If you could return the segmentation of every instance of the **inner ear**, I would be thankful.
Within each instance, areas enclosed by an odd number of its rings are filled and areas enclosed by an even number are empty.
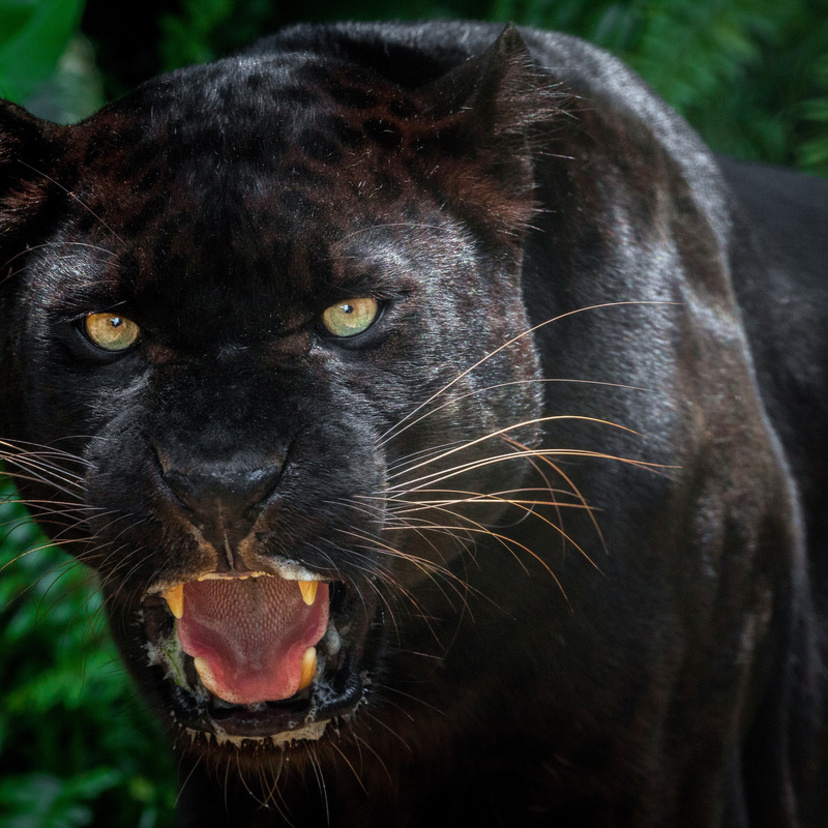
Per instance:
[[[466,61],[419,92],[429,117],[431,133],[426,143],[434,142],[443,162],[427,174],[438,183],[448,202],[478,229],[510,245],[521,238],[534,210],[534,159],[541,146],[542,126],[552,121],[560,111],[560,98],[551,80],[538,68],[518,31],[511,24],[485,52]]]

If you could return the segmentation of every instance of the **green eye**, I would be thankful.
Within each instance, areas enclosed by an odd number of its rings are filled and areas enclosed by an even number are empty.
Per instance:
[[[126,350],[136,343],[140,330],[137,324],[126,318],[108,313],[95,313],[87,316],[83,321],[83,328],[88,338],[96,345],[105,350],[114,352]]]
[[[338,304],[330,306],[322,315],[322,322],[325,328],[330,334],[340,337],[350,337],[364,332],[376,320],[379,310],[379,306],[376,300],[367,297],[354,299]]]

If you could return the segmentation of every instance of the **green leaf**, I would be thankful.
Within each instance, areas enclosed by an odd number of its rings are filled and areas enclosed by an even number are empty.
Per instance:
[[[101,767],[67,778],[41,773],[22,774],[8,777],[0,781],[0,798],[9,814],[0,817],[0,828],[41,828],[46,825],[55,828],[76,828],[91,824],[93,817],[93,811],[86,803],[123,782],[122,774],[113,768]]]
[[[39,0],[32,2],[0,0],[0,95],[21,104],[37,89],[38,85],[50,77],[78,26],[85,0]]]

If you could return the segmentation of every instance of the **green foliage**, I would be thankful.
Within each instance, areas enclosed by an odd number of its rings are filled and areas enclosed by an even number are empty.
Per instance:
[[[162,66],[166,70],[196,63],[208,62],[255,38],[264,30],[270,12],[271,0],[248,0],[244,4],[230,0],[181,0],[182,11],[177,15],[166,14],[160,21],[162,35],[159,45]]]
[[[331,20],[416,19],[451,17],[485,18],[479,0],[447,0],[440,2],[429,0],[314,0],[302,7],[299,13],[291,4],[275,3],[271,0],[179,0],[180,11],[163,15],[160,21],[162,35],[159,45],[162,69],[168,70],[198,62],[213,60],[251,42],[257,37],[273,32],[281,26],[299,21],[312,22]]]
[[[117,772],[103,768],[97,768],[87,773],[82,773],[66,779],[47,774],[34,773],[8,776],[0,780],[0,801],[11,810],[12,815],[0,819],[0,824],[6,824],[15,828],[39,828],[46,825],[55,828],[69,828],[90,825],[93,819],[93,809],[86,803],[123,781]]]
[[[820,166],[815,156],[803,156],[803,146],[820,140],[807,122],[807,111],[801,102],[808,95],[828,91],[818,69],[819,58],[828,52],[828,16],[810,18],[806,4],[797,0],[712,0],[699,4],[683,0],[664,7],[649,18],[638,50],[627,56],[630,63],[699,130],[705,140],[715,148],[743,157],[802,167],[811,172],[828,174],[828,166]],[[822,145],[828,149],[824,132]]]
[[[38,828],[42,826],[130,825],[151,828],[170,824],[174,798],[174,768],[160,734],[156,733],[121,664],[103,619],[100,595],[91,572],[58,550],[49,547],[13,497],[13,487],[5,481],[0,489],[0,524],[5,541],[0,550],[0,688],[0,828]]]
[[[4,0],[0,5],[0,96],[22,103],[32,95],[38,84],[48,80],[78,27],[84,0]]]
[[[813,60],[812,82],[813,96],[804,102],[799,109],[803,125],[804,138],[797,147],[798,166],[802,169],[828,175],[828,42],[826,42],[823,57]]]
[[[93,65],[93,58],[87,44],[77,33],[85,0],[0,0],[0,97],[25,105],[39,116],[60,122],[75,121],[93,112],[103,104],[100,83]]]

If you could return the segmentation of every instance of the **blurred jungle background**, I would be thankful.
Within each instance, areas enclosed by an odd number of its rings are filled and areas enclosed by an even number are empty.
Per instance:
[[[77,121],[155,73],[218,57],[280,26],[301,20],[362,19],[473,18],[515,22],[575,33],[618,54],[639,71],[662,96],[679,109],[714,148],[746,158],[788,165],[816,175],[828,175],[828,0],[404,0],[306,0],[300,5],[291,0],[35,0],[0,0],[0,96],[19,102],[43,117],[62,122]],[[159,731],[141,707],[107,633],[92,575],[48,546],[14,501],[13,488],[0,480],[0,659],[0,828],[99,826],[171,826],[175,768]]]

